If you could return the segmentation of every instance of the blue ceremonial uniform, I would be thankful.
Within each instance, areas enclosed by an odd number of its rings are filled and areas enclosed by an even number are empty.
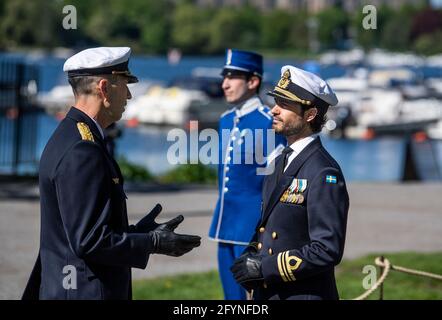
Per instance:
[[[61,122],[48,142],[41,157],[39,176],[41,203],[41,232],[39,256],[24,294],[23,299],[131,299],[131,267],[146,268],[152,244],[145,233],[136,233],[134,226],[129,226],[126,207],[126,197],[123,187],[123,179],[118,165],[106,149],[106,145],[94,121],[78,109],[71,108],[65,119]],[[71,275],[73,268],[77,277],[71,279],[71,287],[66,288],[67,269]]]
[[[268,129],[272,129],[272,119],[269,108],[263,105],[257,94],[258,89],[254,89],[255,95],[222,115],[219,123],[220,145],[218,174],[219,196],[209,233],[210,238],[219,242],[218,251],[218,268],[226,299],[246,300],[246,292],[235,281],[230,271],[230,267],[243,250],[250,240],[259,217],[261,202],[261,189],[267,162],[267,158],[271,158],[271,152],[281,143],[285,144],[285,139],[281,136],[275,136],[274,131],[269,135]],[[237,78],[244,79],[244,83],[253,77],[263,78],[263,57],[257,53],[233,49],[226,49],[226,62],[221,74],[226,82],[226,88],[223,81],[223,90],[230,90],[230,78]],[[235,104],[235,99],[230,101]],[[237,102],[242,101],[240,97]]]
[[[263,280],[252,284],[254,299],[339,299],[335,281],[334,268],[341,260],[344,248],[349,199],[344,178],[339,166],[324,148],[319,137],[305,147],[290,164],[277,183],[277,171],[265,178],[263,186],[263,207],[262,216],[252,243],[262,257],[262,268]],[[276,168],[280,167],[284,157],[280,156],[276,159]]]
[[[209,237],[214,240],[220,242],[218,255],[219,269],[227,299],[245,299],[245,293],[234,280],[229,269],[233,262],[240,254],[253,236],[255,227],[259,219],[261,208],[261,192],[264,175],[259,175],[257,169],[266,167],[267,163],[265,158],[273,152],[278,145],[286,145],[285,138],[274,134],[275,139],[273,148],[267,144],[268,139],[267,130],[272,128],[272,119],[269,108],[263,105],[259,97],[255,96],[245,102],[241,109],[233,108],[222,115],[219,125],[219,132],[221,137],[219,166],[218,167],[218,180],[219,196],[209,233]],[[228,130],[229,135],[222,134],[223,130]],[[259,159],[262,154],[263,159]]]
[[[216,207],[209,235],[214,240],[234,244],[247,245],[254,234],[254,228],[260,216],[262,183],[265,176],[257,174],[257,169],[266,167],[267,163],[264,159],[279,145],[285,145],[286,141],[281,135],[275,135],[274,146],[267,146],[267,130],[272,128],[272,118],[269,113],[270,109],[262,103],[258,97],[252,97],[239,109],[233,108],[222,115],[219,125],[219,130],[221,137],[218,176],[219,200]],[[256,159],[261,151],[264,157],[259,164]],[[227,137],[221,133],[226,130],[231,134]]]

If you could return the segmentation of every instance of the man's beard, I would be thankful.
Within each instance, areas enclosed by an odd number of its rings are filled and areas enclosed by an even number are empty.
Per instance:
[[[287,124],[283,122],[279,123],[282,124],[282,128],[277,128],[279,127],[273,128],[275,129],[275,133],[280,134],[286,137],[292,136],[294,135],[298,135],[305,130],[306,123],[299,122],[295,124]]]

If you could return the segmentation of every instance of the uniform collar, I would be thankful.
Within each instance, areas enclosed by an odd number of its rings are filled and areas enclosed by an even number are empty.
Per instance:
[[[298,154],[311,142],[317,137],[317,134],[313,134],[311,135],[296,141],[292,144],[291,143],[290,147],[294,152],[292,153]]]
[[[95,119],[91,118],[90,118],[95,124],[98,129],[103,140],[104,140],[104,136],[105,138],[103,130],[99,124]]]
[[[236,116],[239,118],[244,116],[250,113],[263,106],[263,104],[260,98],[256,95],[254,95],[254,96],[250,98],[243,103],[236,106],[235,107]]]
[[[288,168],[290,164],[296,157],[299,154],[319,135],[315,134],[311,134],[313,135],[308,136],[297,141],[290,145],[290,147],[293,151],[288,158],[287,161],[286,168],[285,166],[284,171]]]

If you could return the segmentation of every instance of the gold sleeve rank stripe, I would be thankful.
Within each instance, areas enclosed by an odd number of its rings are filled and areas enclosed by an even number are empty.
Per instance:
[[[288,280],[288,276],[283,268],[283,264],[282,259],[283,259],[282,257],[284,253],[279,253],[277,257],[277,259],[278,269],[282,278],[284,282],[287,282]]]
[[[296,271],[299,267],[302,262],[302,259],[296,256],[289,256],[289,251],[284,251],[286,252],[280,253],[278,254],[277,261],[278,265],[278,269],[282,278],[284,282],[293,281],[297,280],[296,279],[292,271]]]
[[[78,122],[80,123],[77,123],[77,127],[82,138],[82,140],[85,140],[94,142],[94,139],[89,127],[86,123],[82,122]]]
[[[289,269],[289,264],[287,263],[287,259],[288,251],[286,251],[285,253],[284,251],[282,258],[283,256],[283,262],[282,260],[284,270],[287,275],[288,281],[294,281],[296,280],[292,273]]]
[[[288,256],[288,250],[286,253],[286,265],[290,276],[293,280],[294,282],[296,279],[294,275],[293,276],[293,271],[296,271],[299,267],[303,260],[295,256]],[[292,261],[295,261],[294,265],[292,265]]]

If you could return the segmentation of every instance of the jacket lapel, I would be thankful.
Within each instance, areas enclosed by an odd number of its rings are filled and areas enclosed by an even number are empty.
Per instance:
[[[263,216],[261,221],[261,225],[265,224],[266,221],[274,207],[279,200],[282,194],[289,186],[293,179],[296,175],[302,166],[313,153],[319,149],[322,145],[319,136],[313,141],[303,150],[301,152],[291,163],[287,169],[282,176],[277,186],[276,183],[276,176],[275,172],[268,178],[274,180],[269,182],[269,187],[273,188],[268,190],[271,194],[267,202],[263,206]]]
[[[280,154],[274,161],[274,170],[271,174],[266,177],[264,182],[263,185],[263,212],[264,212],[268,203],[273,190],[275,189],[277,177],[277,168],[281,165],[280,162],[283,161],[282,157]]]
[[[302,150],[301,153],[296,156],[287,169],[284,173],[284,175],[295,176],[301,167],[305,162],[315,151],[319,149],[322,145],[321,141],[319,137],[315,139]]]

